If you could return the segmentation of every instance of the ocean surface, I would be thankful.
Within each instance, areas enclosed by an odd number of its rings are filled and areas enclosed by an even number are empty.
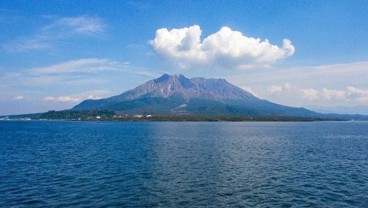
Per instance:
[[[368,207],[368,122],[194,122],[74,122],[52,121],[0,121],[0,207]]]

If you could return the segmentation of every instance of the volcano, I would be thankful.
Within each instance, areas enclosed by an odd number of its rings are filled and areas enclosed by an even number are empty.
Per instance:
[[[224,79],[209,79],[197,77],[193,78],[188,78],[180,74],[171,75],[165,74],[160,77],[149,81],[133,89],[127,91],[119,95],[103,99],[93,100],[86,100],[75,106],[72,110],[111,110],[122,113],[129,114],[175,115],[216,115],[277,116],[310,117],[316,117],[321,114],[302,108],[298,108],[281,105],[259,98],[248,92],[238,87],[231,84]]]

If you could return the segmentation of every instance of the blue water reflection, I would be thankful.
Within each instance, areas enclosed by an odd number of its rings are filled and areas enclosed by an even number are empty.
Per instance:
[[[140,207],[144,206],[169,207],[182,207],[205,206],[215,207],[232,206],[249,206],[318,207],[322,206],[333,207],[365,207],[368,203],[368,122],[327,122],[293,123],[261,122],[257,123],[225,122],[216,123],[196,122],[153,122],[149,123],[133,122],[110,123],[96,122],[41,122],[1,121],[0,126],[0,207],[32,206],[37,207],[93,206],[122,207]]]

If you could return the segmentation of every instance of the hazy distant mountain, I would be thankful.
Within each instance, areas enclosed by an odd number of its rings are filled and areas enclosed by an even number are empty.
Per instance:
[[[307,106],[308,108],[320,113],[325,113],[344,114],[359,114],[368,115],[368,106],[360,105],[356,106],[349,107],[345,106],[334,106],[330,107],[322,106]]]
[[[180,115],[184,114],[195,115],[258,115],[281,116],[315,117],[320,114],[301,108],[297,108],[280,105],[264,100],[258,98],[246,91],[231,84],[223,79],[216,79],[194,78],[189,79],[182,75],[171,75],[166,74],[156,79],[147,82],[131,90],[125,92],[119,95],[104,99],[94,100],[85,100],[73,108],[73,110],[112,110],[130,114],[169,114]]]

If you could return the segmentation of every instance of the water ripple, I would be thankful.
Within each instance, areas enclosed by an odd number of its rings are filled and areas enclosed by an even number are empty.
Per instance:
[[[368,122],[270,123],[168,123],[164,122],[152,123],[50,122],[25,122],[1,121],[0,129],[0,207],[202,207],[368,207]]]

